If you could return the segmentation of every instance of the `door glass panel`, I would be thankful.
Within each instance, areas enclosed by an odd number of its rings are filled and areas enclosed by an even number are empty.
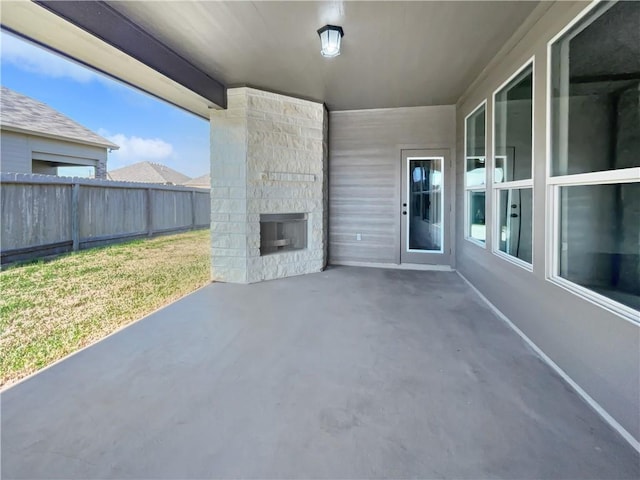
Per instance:
[[[442,158],[408,158],[409,165],[408,172],[408,204],[407,209],[408,251],[433,251],[442,252],[443,238],[443,228],[442,221],[443,215]]]

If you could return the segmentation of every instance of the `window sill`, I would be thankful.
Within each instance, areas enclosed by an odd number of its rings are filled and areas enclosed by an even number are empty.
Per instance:
[[[468,241],[468,242],[484,249],[486,249],[486,242],[483,242],[472,237],[465,237],[464,240]]]
[[[493,254],[513,264],[530,272],[533,272],[533,265],[503,252],[499,250],[493,250]]]
[[[640,312],[634,309],[584,287],[558,276],[547,277],[547,281],[568,291],[595,305],[605,309],[615,314],[637,326],[640,322]]]

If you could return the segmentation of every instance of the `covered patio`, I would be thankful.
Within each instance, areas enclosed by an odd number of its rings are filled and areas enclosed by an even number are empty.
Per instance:
[[[454,272],[425,272],[333,266],[321,273],[247,285],[213,283],[2,393],[2,476],[7,478],[637,478],[640,473],[636,451],[609,426]]]
[[[640,3],[619,1],[357,2],[140,2],[23,0],[3,3],[2,28],[55,51],[208,120],[211,128],[211,278],[215,283],[2,393],[2,472],[6,478],[199,478],[204,477],[321,478],[637,478],[640,474],[640,108]],[[327,57],[319,31],[342,32],[340,56]]]

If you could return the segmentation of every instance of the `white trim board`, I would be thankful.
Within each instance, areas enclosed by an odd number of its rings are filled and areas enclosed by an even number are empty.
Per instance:
[[[448,265],[438,265],[418,264],[402,263],[404,264],[384,263],[349,261],[331,261],[328,266],[349,266],[356,267],[379,268],[388,269],[409,270],[453,272],[456,271]]]
[[[464,275],[457,271],[457,273],[482,300],[488,305],[491,310],[528,344],[540,358],[552,368],[563,380],[569,384],[580,397],[607,423],[627,441],[636,451],[640,453],[640,442],[611,416],[606,410],[585,391],[563,370],[549,357],[523,332],[474,286]]]

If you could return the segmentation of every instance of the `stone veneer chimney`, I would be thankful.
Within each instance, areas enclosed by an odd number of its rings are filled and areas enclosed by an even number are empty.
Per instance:
[[[211,199],[212,277],[214,281],[247,283],[321,271],[325,267],[327,257],[328,115],[322,104],[248,88],[228,89],[228,109],[211,112]],[[260,256],[260,214],[303,213],[307,215],[307,248],[303,250],[286,251]]]
[[[95,178],[98,179],[107,179],[107,160],[106,155],[105,153],[105,158],[99,160],[97,165],[95,168]]]

